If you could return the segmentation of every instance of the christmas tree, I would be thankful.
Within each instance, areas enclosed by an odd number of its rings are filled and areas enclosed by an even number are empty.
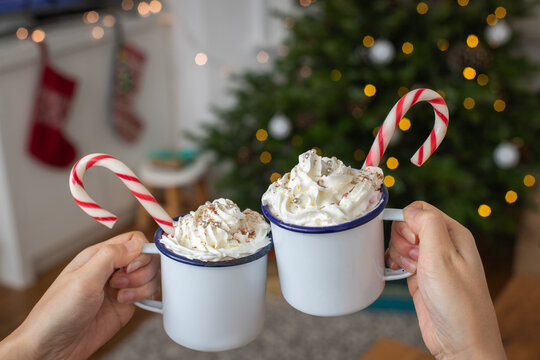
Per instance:
[[[433,127],[433,111],[428,103],[416,104],[402,120],[380,164],[390,193],[389,206],[402,207],[415,200],[424,200],[435,205],[468,227],[479,237],[506,240],[515,233],[518,213],[524,208],[526,191],[534,185],[540,150],[540,104],[537,93],[527,83],[537,70],[520,52],[519,36],[511,27],[511,23],[528,12],[530,3],[525,1],[451,0],[420,2],[404,0],[363,2],[348,0],[319,1],[300,0],[300,15],[282,17],[291,34],[277,52],[271,71],[262,73],[250,71],[237,77],[234,91],[236,103],[233,107],[217,111],[218,121],[205,127],[205,135],[198,139],[202,147],[214,151],[225,169],[219,183],[219,189],[242,207],[259,208],[261,197],[269,184],[295,165],[299,154],[311,148],[326,156],[335,156],[355,168],[361,167],[379,127],[394,104],[409,90],[424,87],[434,89],[445,99],[450,111],[450,123],[445,140],[428,162],[420,168],[410,164],[409,159],[423,142]]]

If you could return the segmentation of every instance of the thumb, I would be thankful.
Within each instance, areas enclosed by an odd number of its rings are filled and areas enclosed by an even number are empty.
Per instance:
[[[434,208],[425,206],[421,203],[414,203],[404,209],[404,218],[407,225],[419,239],[419,247],[420,253],[427,253],[429,257],[437,257],[456,250],[451,240],[449,232],[444,218],[441,212]]]
[[[126,266],[139,255],[142,249],[143,241],[142,239],[136,236],[132,236],[132,238],[125,243],[115,244],[103,244],[95,254],[78,271],[83,279],[100,284],[105,284],[116,269]]]

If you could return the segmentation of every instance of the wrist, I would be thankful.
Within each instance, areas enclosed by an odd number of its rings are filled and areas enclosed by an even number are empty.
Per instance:
[[[506,355],[504,349],[501,344],[489,344],[486,346],[472,346],[462,351],[451,354],[447,354],[436,356],[437,360],[466,360],[470,359],[479,360],[507,360]]]
[[[35,350],[35,344],[22,331],[18,328],[4,339],[0,343],[0,359],[33,360],[40,358]]]

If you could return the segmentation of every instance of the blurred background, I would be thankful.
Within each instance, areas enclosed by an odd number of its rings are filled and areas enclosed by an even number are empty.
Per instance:
[[[514,294],[532,290],[540,273],[540,251],[537,176],[540,163],[540,31],[540,8],[537,1],[455,0],[424,1],[392,0],[365,2],[346,0],[231,0],[227,1],[163,0],[0,0],[0,288],[5,295],[0,301],[2,338],[17,326],[68,259],[85,247],[115,235],[78,209],[68,190],[69,171],[78,158],[94,152],[112,154],[130,166],[173,216],[193,210],[204,201],[223,196],[259,211],[260,198],[269,184],[291,169],[300,153],[312,148],[324,156],[335,156],[355,168],[361,167],[383,120],[399,98],[411,90],[427,86],[440,94],[449,106],[450,120],[447,136],[432,158],[419,169],[408,161],[433,128],[433,111],[427,103],[417,105],[403,117],[381,162],[392,207],[403,207],[415,200],[427,200],[470,228],[477,240],[493,298],[506,305],[523,299]],[[422,348],[410,297],[403,283],[390,288],[371,311],[327,323],[291,312],[280,301],[275,263],[269,266],[269,293],[277,296],[269,304],[269,325],[259,341],[236,352],[208,355],[185,351],[164,337],[143,351],[133,344],[144,343],[151,332],[163,332],[157,319],[141,312],[116,342],[106,348],[95,358],[186,357],[195,359],[262,358],[358,358],[381,337],[389,336]],[[150,239],[155,225],[117,178],[107,170],[97,169],[85,175],[85,188],[100,204],[120,217],[114,233],[136,228],[147,232]],[[540,353],[527,348],[514,358],[534,358]],[[538,311],[523,317],[538,326]],[[527,331],[509,326],[518,338]],[[374,323],[397,323],[396,328],[388,325],[373,328]],[[506,306],[497,307],[501,322]],[[298,337],[296,326],[308,335]],[[343,341],[338,348],[326,345]],[[510,299],[497,300],[508,292]]]

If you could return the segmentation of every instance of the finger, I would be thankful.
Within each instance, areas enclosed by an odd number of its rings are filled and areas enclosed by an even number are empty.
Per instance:
[[[103,242],[93,245],[87,248],[82,251],[68,264],[64,270],[66,272],[71,272],[76,270],[82,266],[98,252],[103,246],[108,245],[112,245],[121,244],[125,243],[135,237],[139,238],[143,242],[148,242],[148,241],[143,233],[138,231],[134,231],[121,234]]]
[[[388,255],[392,261],[402,268],[411,273],[415,273],[417,268],[417,262],[406,255],[403,255],[397,251],[396,245],[388,248]],[[413,246],[410,243],[409,246]],[[406,243],[405,239],[403,242]]]
[[[410,229],[406,230],[411,233],[405,236],[408,237],[403,236],[403,228],[406,228],[406,224],[402,222],[395,222],[392,224],[391,237],[389,247],[395,247],[397,251],[401,256],[405,256],[410,258],[415,261],[419,260],[418,259],[418,253],[417,238]]]
[[[131,236],[131,239],[124,243],[120,244],[103,244],[95,254],[82,266],[77,271],[82,280],[85,280],[104,285],[115,270],[121,267],[126,266],[141,253],[143,241],[137,236]]]
[[[119,270],[114,273],[109,282],[109,285],[113,288],[118,288],[139,287],[145,284],[153,279],[159,271],[159,258],[155,256],[155,259],[151,259],[151,262],[145,266],[133,272],[129,273],[125,270]]]
[[[416,235],[407,225],[405,222],[398,221],[394,221],[392,224],[392,234],[400,235],[402,237],[412,244],[416,244],[418,243],[418,239]]]
[[[396,270],[400,268],[400,266],[394,261],[390,255],[389,250],[388,248],[385,253],[385,261],[388,266],[389,267],[393,270]]]
[[[160,284],[159,276],[156,276],[150,281],[139,287],[123,289],[119,290],[117,296],[117,301],[121,303],[126,303],[128,304],[146,299],[154,295],[158,292]]]
[[[160,258],[156,255],[148,254],[141,254],[126,266],[126,273],[130,273],[135,271],[138,269],[143,267],[147,265],[151,262],[153,258],[155,258],[159,259]]]

